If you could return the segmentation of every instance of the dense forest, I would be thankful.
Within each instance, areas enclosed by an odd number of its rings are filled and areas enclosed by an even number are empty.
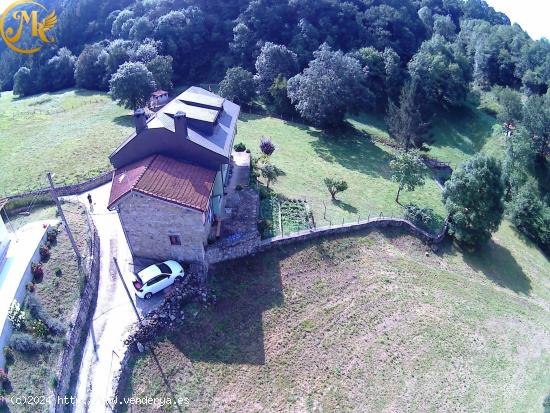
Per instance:
[[[503,172],[507,212],[517,228],[550,251],[550,175],[548,165],[550,146],[550,43],[547,39],[534,41],[520,26],[511,24],[507,16],[494,10],[482,0],[345,0],[66,0],[50,2],[59,15],[54,45],[28,57],[0,48],[0,86],[20,96],[72,87],[111,92],[111,96],[130,109],[145,105],[150,93],[157,88],[171,90],[174,86],[196,83],[220,83],[220,94],[243,105],[258,104],[276,113],[298,115],[306,122],[322,128],[339,127],[348,112],[359,109],[385,113],[391,137],[406,151],[422,147],[433,113],[462,107],[472,92],[493,91],[500,107],[498,116],[508,137]],[[487,170],[494,164],[479,162],[478,168]]]

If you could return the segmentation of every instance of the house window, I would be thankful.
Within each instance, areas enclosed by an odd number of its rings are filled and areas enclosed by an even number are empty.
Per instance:
[[[170,243],[172,246],[177,246],[181,245],[181,240],[179,235],[169,235]]]

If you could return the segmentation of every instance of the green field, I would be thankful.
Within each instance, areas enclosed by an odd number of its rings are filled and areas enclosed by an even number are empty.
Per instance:
[[[415,238],[396,232],[373,232],[286,247],[220,266],[212,279],[218,302],[212,307],[200,310],[193,306],[186,309],[186,321],[179,331],[161,339],[152,351],[140,356],[134,366],[127,396],[189,398],[181,411],[201,412],[222,411],[234,412],[341,411],[389,412],[542,412],[542,402],[550,387],[550,284],[548,279],[550,264],[538,249],[524,240],[506,223],[486,248],[471,257],[446,244],[438,254],[426,253],[426,247]],[[132,406],[132,412],[173,411],[177,409]]]
[[[279,119],[245,114],[241,116],[236,142],[243,142],[257,157],[260,152],[258,146],[261,136],[270,136],[277,147],[272,157],[272,162],[284,173],[272,187],[274,191],[289,198],[306,199],[312,209],[317,226],[346,222],[350,222],[381,214],[388,216],[401,216],[401,207],[394,201],[397,190],[397,184],[391,181],[391,171],[388,165],[394,153],[392,149],[373,140],[370,136],[358,128],[363,128],[368,132],[375,128],[371,119],[366,117],[364,122],[355,121],[341,134],[327,134],[302,124],[285,122]],[[428,180],[424,186],[411,193],[403,192],[402,203],[413,203],[434,209],[441,219],[445,216],[439,189],[433,180]],[[332,202],[323,181],[327,176],[348,181],[349,189],[337,196],[338,202]]]
[[[0,163],[2,170],[0,177],[0,197],[15,193],[46,186],[45,173],[49,171],[56,173],[55,179],[58,184],[74,183],[96,175],[109,169],[108,155],[132,132],[133,122],[127,111],[113,103],[107,94],[80,90],[67,90],[62,92],[43,94],[21,99],[13,96],[11,92],[2,92],[0,99]]]

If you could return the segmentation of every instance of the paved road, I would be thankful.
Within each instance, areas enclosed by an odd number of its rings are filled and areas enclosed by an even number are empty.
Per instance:
[[[113,257],[117,257],[125,281],[130,289],[133,278],[133,266],[129,249],[117,214],[106,210],[111,184],[109,183],[90,192],[94,202],[92,216],[100,238],[101,262],[97,305],[85,345],[76,391],[77,402],[74,409],[75,413],[99,413],[111,411],[107,404],[111,397],[112,374],[120,369],[120,359],[124,352],[123,340],[127,335],[130,327],[137,319],[113,264]],[[157,306],[163,297],[159,296],[147,301],[133,297],[141,314],[146,313]],[[87,198],[88,192],[76,197],[89,208]]]

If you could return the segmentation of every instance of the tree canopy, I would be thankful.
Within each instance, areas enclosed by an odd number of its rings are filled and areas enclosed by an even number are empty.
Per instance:
[[[128,62],[121,65],[116,72],[111,78],[109,82],[110,89],[109,92],[113,98],[125,107],[129,109],[136,109],[140,107],[144,107],[150,96],[156,87],[153,75],[142,62]]]

